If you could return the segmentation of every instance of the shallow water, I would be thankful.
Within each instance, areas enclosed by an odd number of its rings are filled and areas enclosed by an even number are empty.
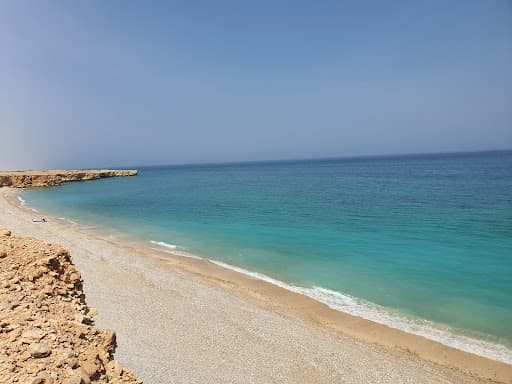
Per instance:
[[[448,325],[450,335],[459,333],[510,346],[512,340],[512,151],[498,152],[258,163],[140,168],[139,176],[67,184],[59,187],[26,191],[21,196],[31,206],[84,223],[96,224],[135,234],[156,242],[165,242],[170,250],[202,255],[233,266],[260,273],[299,288],[334,307],[351,312],[366,311],[365,317],[391,317],[397,321],[396,313],[408,317],[408,322],[394,325],[401,329],[428,324],[417,319],[432,320],[443,333]],[[456,343],[467,342],[462,336]]]

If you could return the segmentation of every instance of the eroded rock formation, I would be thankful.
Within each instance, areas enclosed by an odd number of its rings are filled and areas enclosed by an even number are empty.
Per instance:
[[[111,177],[134,176],[139,172],[135,170],[52,170],[50,171],[24,171],[0,172],[0,187],[6,186],[19,188],[34,187],[43,187],[60,185],[65,182],[89,180]]]
[[[61,247],[30,238],[21,238],[13,236],[9,231],[0,229],[0,383],[66,384],[113,383],[141,383],[130,372],[122,368],[112,355],[116,344],[114,331],[95,328],[93,317],[97,310],[88,307],[85,302],[80,274],[73,266],[69,253]]]

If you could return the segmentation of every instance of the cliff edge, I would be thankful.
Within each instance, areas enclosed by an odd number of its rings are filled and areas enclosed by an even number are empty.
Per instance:
[[[0,228],[0,384],[15,383],[48,384],[84,384],[97,383],[134,384],[141,383],[134,375],[122,367],[112,356],[116,344],[114,331],[95,328],[93,317],[97,311],[86,305],[82,287],[82,280],[80,274],[73,265],[69,253],[61,247],[30,238],[15,237],[8,231]]]
[[[44,187],[60,185],[66,182],[90,180],[111,177],[115,177],[134,176],[138,174],[138,170],[49,170],[45,171],[22,171],[0,172],[0,187],[14,187],[18,188],[39,187]]]

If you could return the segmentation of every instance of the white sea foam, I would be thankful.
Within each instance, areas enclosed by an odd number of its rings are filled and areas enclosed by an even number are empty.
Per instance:
[[[17,199],[18,199],[20,203],[20,207],[26,207],[27,205],[26,200],[24,200],[21,196],[17,195]],[[28,208],[32,209],[30,210],[37,213],[38,212],[40,212],[36,209],[31,207]]]
[[[191,258],[195,259],[202,260],[203,258],[192,254],[184,251],[174,250],[176,251],[168,252],[176,255]]]
[[[176,245],[163,242],[155,241],[150,241],[151,243],[167,248],[172,249],[176,249],[177,247]]]
[[[409,318],[401,314],[395,313],[383,307],[352,296],[320,287],[307,288],[288,284],[260,273],[253,272],[218,261],[210,260],[213,264],[265,281],[293,292],[305,295],[325,304],[333,309],[353,315],[413,334],[419,335],[451,347],[499,361],[512,364],[512,350],[503,345],[488,341],[474,338],[457,333],[448,327],[444,328],[426,320]]]
[[[174,250],[173,251],[167,250],[164,249],[164,250],[156,248],[151,247],[151,249],[162,252],[168,253],[173,255],[185,257],[195,259],[201,260],[203,258],[185,252]]]
[[[153,244],[154,244],[167,249],[153,248],[152,246],[151,249],[179,256],[196,259],[203,259],[200,257],[181,250],[177,250],[177,245],[167,243],[163,242],[153,241],[149,241]]]

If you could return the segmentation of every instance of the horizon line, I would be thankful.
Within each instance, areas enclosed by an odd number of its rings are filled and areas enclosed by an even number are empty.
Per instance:
[[[291,158],[277,159],[255,160],[225,161],[200,162],[194,163],[168,163],[141,165],[131,165],[110,167],[114,169],[155,168],[160,167],[181,167],[204,166],[214,166],[227,165],[269,163],[301,162],[331,160],[339,160],[344,159],[349,160],[380,158],[407,157],[442,155],[458,155],[482,153],[508,152],[512,151],[512,148],[503,148],[499,149],[460,150],[451,151],[429,152],[386,153],[378,154],[346,155],[339,155],[320,157]]]
[[[107,169],[118,170],[135,169],[173,167],[189,167],[234,165],[271,163],[304,162],[316,162],[328,160],[356,160],[385,158],[414,157],[442,155],[458,155],[482,153],[511,152],[512,148],[503,148],[499,149],[456,150],[433,152],[417,152],[395,153],[366,154],[354,155],[338,155],[318,157],[291,158],[256,160],[222,161],[182,163],[166,163],[142,165],[134,165],[102,166],[82,168],[84,167],[61,168],[63,167],[53,168],[37,169],[33,168],[29,169],[18,169],[4,170],[0,169],[1,172],[41,171],[60,170],[98,170]]]

